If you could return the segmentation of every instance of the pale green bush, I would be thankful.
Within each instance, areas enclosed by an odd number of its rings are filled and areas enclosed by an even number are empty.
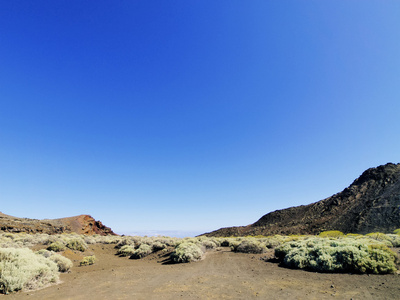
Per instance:
[[[66,245],[69,249],[76,250],[83,252],[88,248],[88,246],[82,238],[70,238],[72,239],[67,239],[67,241]]]
[[[276,237],[267,237],[264,241],[265,246],[270,249],[273,249],[277,247],[282,244],[283,240]]]
[[[219,245],[219,243],[218,243],[212,239],[206,239],[201,241],[201,245],[207,250],[214,249],[218,247]]]
[[[144,257],[152,253],[152,247],[150,245],[146,244],[141,244],[133,253],[131,256],[131,258],[135,259],[139,259]]]
[[[306,269],[321,272],[340,272],[363,273],[373,273],[377,274],[392,273],[396,270],[395,263],[396,255],[383,243],[366,239],[362,240],[346,239],[332,240],[321,238],[314,238],[312,239],[286,243],[280,246],[275,249],[275,255],[281,260],[282,264],[288,267]]]
[[[374,233],[369,233],[365,235],[365,237],[370,239],[382,242],[387,246],[389,247],[393,247],[392,242],[391,244],[391,240],[386,234],[379,232],[372,232]]]
[[[167,245],[159,241],[154,241],[156,242],[152,243],[151,248],[152,246],[152,251],[155,252],[162,250],[167,247]]]
[[[71,260],[59,254],[52,251],[46,250],[47,249],[43,249],[38,251],[35,253],[44,256],[42,257],[48,258],[57,264],[59,272],[67,272],[72,268],[73,264]]]
[[[0,292],[7,294],[16,291],[24,289],[36,289],[44,286],[50,283],[58,282],[59,276],[57,264],[49,259],[34,253],[28,248],[19,249],[11,248],[0,249]]]
[[[57,241],[52,243],[47,247],[47,250],[56,252],[60,252],[65,250],[66,248],[65,243],[64,245],[61,241]]]
[[[399,235],[400,235],[400,228],[395,230],[394,229],[393,233]]]
[[[124,246],[128,245],[134,247],[135,247],[135,243],[133,238],[131,237],[125,237],[121,239],[120,239],[118,243],[116,244],[115,248],[119,249],[123,247]]]
[[[394,234],[386,234],[386,236],[389,240],[391,243],[393,247],[400,247],[400,235]]]
[[[93,265],[95,263],[96,259],[97,258],[93,255],[91,256],[87,256],[83,258],[80,262],[80,266],[84,266]]]
[[[261,243],[256,239],[251,238],[247,238],[249,239],[244,240],[239,243],[232,243],[231,249],[235,252],[248,253],[254,253],[252,254],[262,253],[266,251],[266,247],[265,244]]]
[[[203,256],[203,252],[200,247],[196,244],[191,242],[186,242],[179,244],[171,254],[171,259],[175,262],[180,263],[184,263],[196,261],[200,260]]]
[[[119,250],[118,248],[117,254],[121,256],[131,256],[135,251],[135,249],[133,245],[126,245],[122,246]]]
[[[337,238],[345,236],[344,235],[344,233],[340,231],[334,230],[330,230],[332,231],[324,231],[319,234],[319,238],[320,237]]]

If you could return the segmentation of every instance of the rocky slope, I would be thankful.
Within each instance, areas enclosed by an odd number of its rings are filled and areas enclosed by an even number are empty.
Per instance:
[[[105,226],[99,221],[97,221],[89,215],[83,215],[72,217],[56,219],[36,220],[38,219],[19,218],[7,215],[0,212],[0,230],[8,232],[42,233],[51,234],[66,233],[70,233],[74,232],[80,234],[86,234],[91,235],[95,234],[106,235],[116,235],[110,228]]]
[[[339,230],[345,233],[359,233],[363,234],[376,231],[388,233],[400,227],[400,164],[388,164],[367,170],[347,188],[341,192],[318,202],[303,206],[293,207],[287,209],[279,210],[266,214],[253,224],[247,226],[223,228],[204,234],[208,236],[234,236],[288,234],[317,234],[322,231],[331,230]]]

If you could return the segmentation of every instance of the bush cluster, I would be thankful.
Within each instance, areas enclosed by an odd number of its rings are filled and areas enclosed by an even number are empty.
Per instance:
[[[340,231],[334,230],[330,230],[332,231],[324,231],[320,233],[319,232],[319,237],[336,238],[343,237],[344,235],[344,233]]]
[[[232,243],[231,247],[232,251],[236,252],[247,253],[251,253],[255,254],[259,253],[263,253],[267,250],[265,243],[263,243],[256,239],[252,238],[248,238],[244,240],[236,243]]]
[[[87,256],[83,258],[80,262],[80,266],[84,266],[93,265],[95,263],[96,259],[97,258],[93,255],[91,256]]]
[[[131,258],[135,259],[139,259],[144,257],[152,253],[152,248],[150,245],[146,244],[142,244],[132,253]]]
[[[179,263],[186,263],[196,261],[202,259],[204,253],[202,249],[196,244],[192,242],[184,242],[179,244],[171,254],[171,258],[174,262]]]
[[[27,248],[18,249],[14,248],[0,248],[0,292],[7,294],[16,291],[24,289],[36,289],[44,286],[50,283],[55,283],[59,278],[58,267],[56,263],[48,258],[35,253]]]
[[[42,257],[48,258],[57,264],[59,272],[67,272],[72,268],[73,264],[71,260],[59,254],[52,251],[46,250],[47,249],[43,249],[38,251],[35,253],[44,256]]]
[[[306,269],[319,272],[340,272],[363,273],[373,273],[378,274],[393,273],[396,269],[395,263],[396,257],[395,253],[389,249],[386,245],[380,242],[366,239],[344,239],[334,240],[323,238],[311,238],[307,240],[291,242],[286,243],[275,249],[275,255],[281,260],[282,264],[288,267],[295,268]]]

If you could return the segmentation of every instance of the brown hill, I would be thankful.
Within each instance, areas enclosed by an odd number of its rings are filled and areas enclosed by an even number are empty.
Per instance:
[[[105,226],[99,221],[97,221],[89,215],[81,215],[73,217],[54,219],[49,219],[41,220],[25,218],[19,218],[7,215],[0,212],[0,230],[10,232],[42,233],[50,234],[67,233],[73,233],[93,235],[93,234],[108,235],[116,235],[110,228]]]
[[[253,224],[247,226],[223,228],[203,235],[212,236],[234,236],[288,234],[317,234],[322,231],[331,230],[337,230],[347,233],[359,233],[363,234],[376,231],[388,233],[400,227],[400,164],[388,164],[367,170],[347,188],[341,192],[318,202],[303,206],[293,207],[287,209],[279,210],[266,214]]]

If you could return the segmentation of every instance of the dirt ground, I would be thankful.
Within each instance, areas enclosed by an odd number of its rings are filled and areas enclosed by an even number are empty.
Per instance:
[[[116,251],[112,245],[92,245],[89,251],[84,255],[95,254],[97,258],[97,263],[91,266],[79,267],[79,260],[84,256],[71,251],[64,254],[75,262],[71,272],[61,275],[61,283],[36,291],[27,291],[9,295],[1,295],[0,299],[12,300],[17,299],[121,299],[400,299],[400,275],[366,275],[344,274],[325,274],[282,268],[277,263],[265,261],[261,259],[264,255],[233,253],[227,248],[221,248],[217,251],[209,252],[203,261],[186,264],[170,264],[166,258],[155,254],[140,260],[134,260],[124,257],[115,256]]]

